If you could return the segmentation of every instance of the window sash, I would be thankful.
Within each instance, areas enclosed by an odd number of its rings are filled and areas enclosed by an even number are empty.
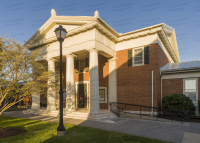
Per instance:
[[[184,94],[188,97],[194,102],[192,103],[197,102],[198,98],[197,100],[197,79],[185,79],[184,82]]]
[[[143,58],[143,54],[144,56],[143,51],[144,53],[143,48],[138,48],[140,49],[133,49],[134,51],[134,59],[133,57],[134,61],[134,65],[139,65],[143,64],[144,59]]]
[[[105,101],[105,89],[99,89],[99,100],[101,101]]]

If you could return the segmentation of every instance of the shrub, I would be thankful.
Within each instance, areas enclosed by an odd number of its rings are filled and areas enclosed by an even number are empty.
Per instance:
[[[195,111],[195,107],[191,99],[185,95],[183,94],[179,94],[175,93],[172,95],[166,96],[162,98],[162,107],[165,108],[179,110],[185,110],[190,111],[189,115],[186,117],[192,118],[194,117]],[[175,112],[173,116],[175,116],[178,114],[176,113]]]

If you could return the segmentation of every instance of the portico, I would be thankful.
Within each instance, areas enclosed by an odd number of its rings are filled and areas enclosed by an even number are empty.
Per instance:
[[[30,40],[36,41],[31,50],[35,48],[39,48],[42,50],[41,55],[38,55],[38,61],[46,61],[48,64],[48,70],[55,72],[58,77],[59,70],[59,42],[55,39],[55,35],[53,31],[56,27],[61,24],[68,32],[68,33],[63,43],[63,87],[67,93],[64,93],[64,101],[66,115],[67,114],[77,110],[79,108],[85,108],[89,110],[89,115],[94,116],[99,114],[101,109],[109,109],[109,101],[117,101],[117,92],[116,94],[117,84],[112,82],[116,80],[116,66],[115,61],[116,52],[114,49],[115,43],[113,39],[116,35],[114,30],[110,28],[105,28],[97,21],[98,17],[98,13],[97,11],[94,17],[78,17],[58,16],[54,14],[51,17],[36,33]],[[59,95],[58,91],[54,91],[49,88],[47,92],[47,111],[50,112],[57,111],[59,103],[58,102]],[[40,104],[41,100],[33,100],[32,108],[37,108],[33,106]],[[37,104],[34,102],[38,102]]]

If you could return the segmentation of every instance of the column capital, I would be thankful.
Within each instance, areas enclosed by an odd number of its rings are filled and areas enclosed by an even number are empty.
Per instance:
[[[92,49],[88,49],[89,52],[98,52],[100,50],[93,48]]]
[[[46,60],[49,62],[54,62],[59,60],[52,58],[51,58]]]
[[[116,61],[118,59],[115,57],[108,59],[109,62],[114,61]]]
[[[77,57],[77,55],[72,53],[68,53],[70,54],[66,54],[65,56],[66,58],[69,57],[73,57],[71,58]]]

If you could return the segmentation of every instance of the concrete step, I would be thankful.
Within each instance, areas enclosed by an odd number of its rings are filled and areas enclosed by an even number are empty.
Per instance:
[[[81,119],[96,120],[103,120],[117,118],[117,116],[112,113],[101,113],[97,115],[89,115],[89,113],[84,113],[78,112],[80,113],[74,112],[70,113],[72,114],[66,114],[64,117],[70,118]]]
[[[65,111],[64,111],[63,115],[64,115],[63,117],[78,119],[87,120],[97,120],[97,121],[109,119],[117,118],[117,117],[114,113],[108,112],[99,113],[98,115],[91,115],[87,112],[78,112],[76,111],[68,114],[67,115]],[[58,117],[59,115],[59,111],[50,111],[50,112],[46,110],[40,109],[42,110],[35,110],[29,109],[25,111],[23,111],[23,114],[31,114],[38,115],[47,116],[51,116]]]

